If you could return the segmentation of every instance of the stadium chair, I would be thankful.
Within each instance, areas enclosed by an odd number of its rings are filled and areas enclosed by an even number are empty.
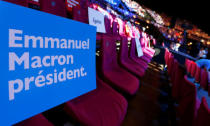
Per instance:
[[[209,126],[210,124],[210,108],[209,110],[208,105],[206,100],[203,96],[202,101],[200,105],[200,108],[199,108],[196,120],[196,126]]]
[[[121,44],[120,43],[120,48],[119,61],[120,65],[130,72],[138,77],[142,77],[143,76],[145,72],[145,68],[143,68],[147,66],[145,66],[139,65],[139,64],[129,58],[128,53],[128,41],[127,37],[122,37]]]
[[[116,44],[115,42],[116,40],[114,36],[111,36],[103,35],[103,39],[101,44],[101,52],[102,58],[101,56],[102,62],[102,74],[104,78],[104,80],[108,81],[109,84],[113,86],[112,87],[116,88],[130,95],[134,95],[138,89],[139,87],[139,80],[134,76],[128,72],[124,69],[119,66],[117,60]]]
[[[59,16],[66,17],[67,15],[66,11],[65,2],[64,0],[40,0],[40,10],[45,12],[53,14]]]
[[[200,105],[200,101],[197,97],[197,90],[195,84],[194,84],[188,80],[187,76],[185,74],[184,78],[184,82],[182,84],[181,98],[179,102],[178,110],[178,114],[180,118],[180,125],[183,126],[193,126],[194,122],[195,124],[196,115],[198,109]]]
[[[130,52],[130,58],[135,61],[141,64],[144,64],[145,68],[147,68],[147,64],[149,63],[151,59],[147,57],[143,56],[139,57],[135,54],[137,54],[136,46],[136,42],[134,38],[131,39]]]
[[[126,99],[117,92],[110,87],[97,77],[97,89],[93,91],[83,95],[66,103],[64,107],[64,111],[70,116],[77,120],[81,124],[87,126],[120,126],[120,125],[125,117],[127,110],[128,103],[127,103]]]
[[[203,69],[201,69],[201,76],[200,85],[204,90],[208,90],[208,73]]]

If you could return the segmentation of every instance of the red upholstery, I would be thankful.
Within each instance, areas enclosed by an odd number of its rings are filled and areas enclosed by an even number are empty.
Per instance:
[[[109,81],[111,85],[131,95],[135,94],[138,89],[139,85],[139,80],[134,76],[119,66],[117,62],[117,58],[116,45],[114,36],[106,36],[104,35],[103,37],[101,49],[102,59],[102,73],[105,80]]]
[[[130,52],[130,58],[134,61],[139,64],[145,69],[147,69],[148,65],[147,66],[148,61],[147,63],[143,58],[139,57],[136,56],[136,43],[134,38],[131,39]]]
[[[190,73],[191,67],[192,67],[191,60],[187,59],[185,60],[185,64],[187,71],[187,73]]]
[[[184,81],[182,85],[181,98],[179,104],[178,111],[181,121],[181,126],[193,126],[195,120],[196,114],[196,107],[198,107],[200,102],[197,100],[196,95],[197,97],[197,93],[196,86],[194,84],[187,80],[187,76],[185,74],[184,79]]]
[[[60,16],[65,17],[68,15],[66,14],[65,1],[63,0],[40,0],[40,10],[48,13],[54,14]]]
[[[166,47],[165,49],[165,53],[164,57],[165,61],[165,64],[168,65],[168,61],[169,53],[170,53],[168,49]]]
[[[206,71],[203,69],[201,69],[201,78],[200,85],[203,89],[207,90],[208,88],[208,75],[207,71]]]
[[[196,67],[195,80],[198,82],[200,82],[201,78],[201,69],[196,63]]]
[[[77,7],[73,7],[73,20],[79,21],[84,23],[88,23],[88,8],[80,8],[78,5]]]
[[[79,97],[66,103],[64,109],[67,114],[73,117],[83,125],[88,126],[120,126],[126,114],[127,110],[128,103],[127,103],[126,99],[110,87],[99,79],[97,77],[97,89],[93,91]]]
[[[118,35],[119,34],[118,29],[118,23],[114,21],[113,24],[113,33],[114,35]]]
[[[175,81],[175,73],[177,72],[178,68],[178,62],[175,58],[174,61],[172,68],[171,77],[171,81],[173,85]]]
[[[191,66],[190,73],[192,77],[195,77],[196,72],[196,68],[197,64],[193,61],[191,61]]]
[[[179,101],[181,93],[180,95],[182,87],[182,85],[185,73],[185,71],[180,65],[176,65],[178,66],[176,71],[175,76],[174,82],[172,86],[172,96],[175,100]]]
[[[5,1],[19,5],[23,6],[28,7],[28,0],[2,0]]]
[[[210,84],[208,84],[208,94],[210,97]]]
[[[144,75],[145,71],[145,69],[134,61],[129,58],[128,53],[128,41],[127,37],[122,37],[122,40],[120,46],[120,52],[119,61],[120,65],[121,65],[130,72],[134,74],[139,77],[142,77]]]
[[[172,70],[174,63],[174,57],[172,53],[169,58],[168,71],[168,73],[171,77],[172,71]]]
[[[53,126],[53,124],[46,119],[42,114],[39,114],[35,116],[30,118],[15,125],[13,126]]]
[[[112,33],[111,22],[109,18],[107,17],[105,17],[104,20],[106,32],[107,34],[111,34]]]
[[[210,108],[209,110],[208,105],[206,100],[203,96],[202,101],[200,107],[198,111],[198,113],[196,121],[196,126],[209,126],[210,124]]]

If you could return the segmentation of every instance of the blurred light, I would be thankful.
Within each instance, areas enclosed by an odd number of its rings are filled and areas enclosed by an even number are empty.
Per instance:
[[[201,40],[202,44],[204,41],[202,38]]]

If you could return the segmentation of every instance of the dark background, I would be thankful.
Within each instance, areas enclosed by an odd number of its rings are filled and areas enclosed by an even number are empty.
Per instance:
[[[191,22],[195,25],[196,25],[205,32],[209,34],[210,33],[210,29],[209,25],[210,21],[210,5],[207,1],[209,0],[135,0],[141,5],[143,5],[159,13],[163,12],[169,16],[173,16],[175,18],[179,18],[187,20]]]

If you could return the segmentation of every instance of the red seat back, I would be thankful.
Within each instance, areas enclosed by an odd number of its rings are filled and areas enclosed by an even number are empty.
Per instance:
[[[40,0],[40,10],[48,13],[54,14],[58,16],[66,17],[67,16],[66,12],[65,1],[63,0]]]
[[[196,63],[196,67],[195,80],[198,82],[200,82],[201,78],[201,69]]]
[[[111,34],[112,32],[111,26],[111,22],[109,18],[105,16],[104,20],[106,32],[107,34]]]
[[[203,96],[202,101],[200,107],[198,111],[198,113],[196,121],[196,126],[209,126],[210,124],[210,108],[209,110],[208,105],[206,100]]]
[[[201,69],[201,76],[200,85],[203,89],[207,90],[208,88],[208,72],[203,69]]]
[[[77,7],[73,7],[73,20],[79,21],[84,23],[88,23],[88,8],[80,8],[78,5]]]
[[[176,73],[178,69],[178,65],[179,65],[177,60],[175,58],[174,61],[172,68],[171,77],[171,81],[173,85],[175,81],[175,73]]]
[[[190,73],[191,68],[192,64],[191,65],[191,60],[187,59],[185,61],[186,70],[187,68],[187,73]]]
[[[181,98],[179,104],[178,110],[180,117],[181,121],[181,125],[186,126],[193,126],[195,118],[196,110],[196,97],[197,93],[196,86],[194,84],[189,81],[188,80],[186,75],[185,74],[184,79],[182,86],[181,93]]]
[[[172,86],[172,95],[175,100],[179,101],[181,94],[182,84],[184,80],[185,70],[186,69],[184,69],[178,64],[177,70],[176,70],[174,82]]]
[[[196,68],[197,64],[193,61],[191,61],[191,65],[190,74],[192,77],[195,77],[196,72]]]
[[[124,61],[128,59],[128,41],[127,37],[122,37],[121,43],[120,46],[120,53],[119,57],[120,61]]]
[[[102,71],[109,70],[116,66],[118,66],[117,61],[116,45],[115,38],[111,36],[107,36],[103,35],[102,38],[101,48],[102,60]]]
[[[118,35],[119,34],[118,29],[118,23],[115,21],[113,21],[113,33],[114,35]]]

